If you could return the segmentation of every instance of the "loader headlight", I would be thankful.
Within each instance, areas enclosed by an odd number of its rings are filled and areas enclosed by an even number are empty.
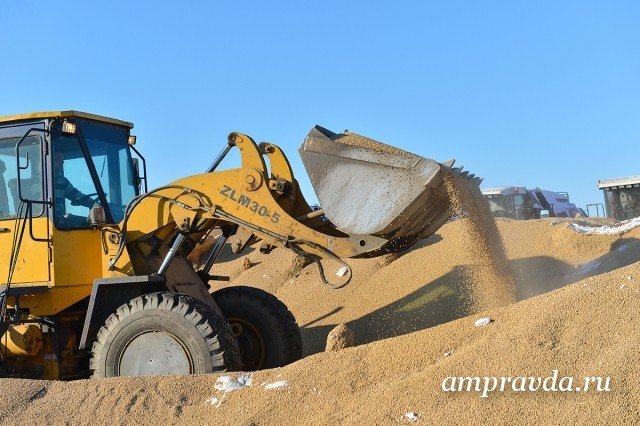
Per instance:
[[[136,144],[136,136],[132,135],[130,135],[128,139],[128,143],[131,147],[132,146]]]
[[[65,120],[62,124],[62,132],[66,134],[75,135],[77,130],[76,124],[70,122]]]

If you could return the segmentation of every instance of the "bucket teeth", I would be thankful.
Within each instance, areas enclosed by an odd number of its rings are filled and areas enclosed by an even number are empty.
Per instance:
[[[449,164],[453,164],[455,160],[451,160],[445,163],[442,163],[443,168],[447,169],[452,171],[454,175],[459,175],[467,180],[468,180],[474,184],[479,185],[483,180],[483,179],[467,171],[463,171],[463,166],[457,167],[450,167]]]
[[[467,171],[463,171],[463,166],[457,167],[452,167],[456,160],[450,160],[441,164],[442,168],[451,171],[455,175],[459,175],[472,183],[479,186],[483,180],[482,178],[475,175]]]

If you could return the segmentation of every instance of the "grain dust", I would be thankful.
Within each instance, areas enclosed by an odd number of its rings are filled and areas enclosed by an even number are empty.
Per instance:
[[[466,250],[470,252],[473,263],[465,270],[466,283],[469,287],[474,305],[474,311],[479,311],[512,303],[516,300],[515,286],[509,270],[503,244],[491,211],[478,186],[459,174],[450,172],[445,175],[444,184],[452,205],[451,209],[453,214],[460,222],[466,236]]]

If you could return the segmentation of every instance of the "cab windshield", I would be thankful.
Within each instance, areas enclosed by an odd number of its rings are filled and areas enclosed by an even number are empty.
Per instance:
[[[129,201],[138,194],[134,169],[128,143],[128,132],[126,128],[104,123],[86,120],[76,120],[77,132],[73,135],[59,133],[53,139],[54,206],[54,223],[59,228],[68,229],[89,228],[88,214],[93,206],[100,205],[104,207],[107,222],[119,223],[124,218],[124,210]]]
[[[492,213],[497,217],[503,217],[514,218],[514,205],[512,197],[499,195],[490,195],[486,197],[489,203]]]
[[[502,217],[522,220],[523,219],[531,219],[535,217],[535,213],[532,205],[530,199],[521,194],[514,195],[490,195],[486,196],[491,210],[495,217]]]

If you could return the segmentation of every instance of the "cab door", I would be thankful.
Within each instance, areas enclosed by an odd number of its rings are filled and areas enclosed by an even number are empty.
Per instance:
[[[41,121],[25,124],[0,126],[0,285],[6,284],[11,264],[11,257],[14,250],[18,252],[11,280],[11,285],[30,284],[48,284],[50,280],[50,253],[48,240],[50,236],[50,227],[47,215],[49,210],[45,204],[32,203],[30,213],[27,203],[20,202],[19,191],[24,199],[35,200],[41,202],[47,199],[44,178],[46,171],[43,159],[44,147],[46,143],[43,131],[31,131],[21,144],[18,157],[16,155],[16,144],[30,128],[45,129],[45,123]]]

